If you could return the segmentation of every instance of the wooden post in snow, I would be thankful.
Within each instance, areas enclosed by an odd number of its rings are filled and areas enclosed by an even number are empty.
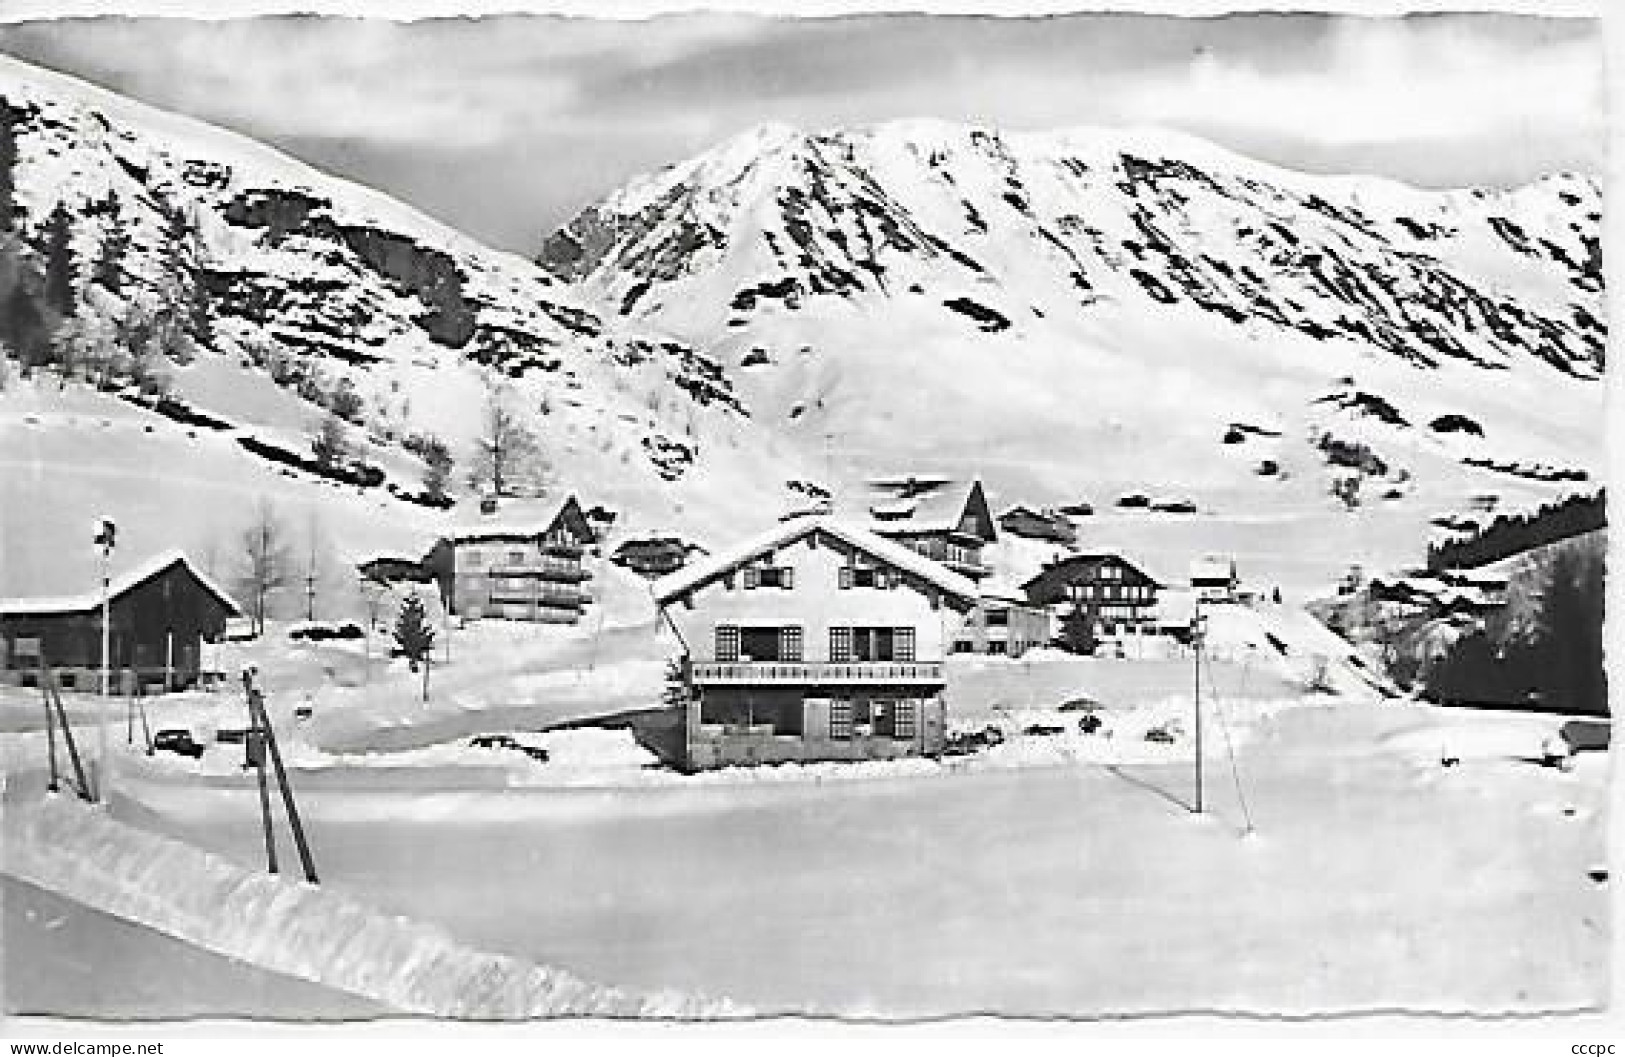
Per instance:
[[[249,723],[246,748],[249,761],[256,769],[263,835],[267,856],[268,872],[278,874],[277,854],[271,814],[267,775],[265,768],[266,739],[260,724],[259,711],[255,706],[256,691],[252,683],[252,673],[245,669],[242,674],[245,694],[248,703]]]
[[[254,724],[263,737],[260,765],[262,808],[266,826],[268,848],[274,848],[271,837],[269,804],[265,782],[263,753],[268,750],[273,765],[279,790],[288,819],[305,878],[309,883],[318,884],[317,874],[273,729],[260,690],[252,684],[252,676],[245,671],[244,679]],[[275,872],[274,861],[271,870]]]
[[[1205,630],[1201,608],[1201,600],[1199,596],[1195,602],[1195,617],[1193,623],[1194,669],[1194,772],[1195,778],[1194,811],[1199,814],[1203,812],[1203,768],[1202,745],[1201,678],[1201,659]]]

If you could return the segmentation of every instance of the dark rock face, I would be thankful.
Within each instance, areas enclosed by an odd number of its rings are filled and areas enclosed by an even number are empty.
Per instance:
[[[463,275],[450,255],[395,233],[359,225],[341,224],[332,218],[329,201],[294,190],[245,191],[227,202],[222,214],[226,221],[240,227],[264,229],[266,239],[277,245],[294,236],[327,242],[348,250],[359,264],[388,280],[397,290],[422,302],[425,310],[413,320],[437,343],[453,349],[465,348],[476,334],[476,314],[463,295]],[[314,297],[321,292],[312,286],[304,292]]]

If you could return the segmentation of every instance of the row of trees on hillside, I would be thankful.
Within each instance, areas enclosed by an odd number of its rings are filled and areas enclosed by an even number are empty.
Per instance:
[[[1424,693],[1430,699],[1446,703],[1543,708],[1559,711],[1607,715],[1608,709],[1603,645],[1605,572],[1602,548],[1572,546],[1559,548],[1544,571],[1539,608],[1532,627],[1498,635],[1494,628],[1480,628],[1463,636],[1421,673]]]
[[[1592,495],[1571,495],[1559,501],[1543,505],[1533,513],[1521,513],[1497,516],[1494,520],[1461,538],[1429,545],[1426,566],[1431,570],[1480,567],[1529,550],[1603,528],[1606,523],[1606,495],[1604,489]]]

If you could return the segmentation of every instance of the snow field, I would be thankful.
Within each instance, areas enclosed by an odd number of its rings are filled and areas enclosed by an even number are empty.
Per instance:
[[[5,825],[7,874],[241,961],[366,997],[402,1012],[466,1019],[513,1019],[570,1016],[678,1017],[736,1015],[741,1011],[729,1003],[696,999],[675,992],[645,995],[590,984],[569,973],[520,959],[472,950],[434,926],[384,914],[333,890],[258,873],[196,848],[119,823],[102,812],[60,797],[36,803],[9,805]]]

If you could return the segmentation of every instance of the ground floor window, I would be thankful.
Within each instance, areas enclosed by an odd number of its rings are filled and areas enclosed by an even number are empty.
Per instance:
[[[850,740],[854,732],[854,721],[853,702],[845,700],[835,700],[830,702],[829,730],[831,738],[837,740]]]
[[[911,699],[876,698],[833,699],[830,703],[830,738],[837,740],[849,740],[856,736],[872,736],[911,740],[917,735],[917,703]]]

